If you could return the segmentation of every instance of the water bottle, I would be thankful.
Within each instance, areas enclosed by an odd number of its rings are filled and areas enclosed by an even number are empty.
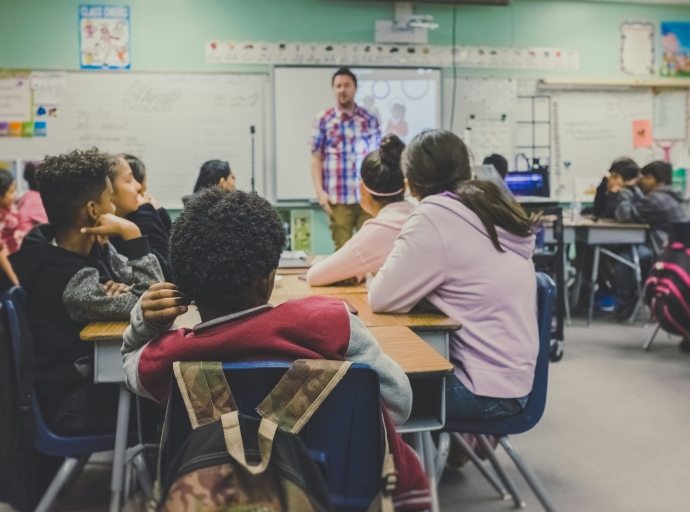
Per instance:
[[[571,220],[573,223],[577,223],[581,221],[582,204],[579,195],[575,195],[574,199],[571,203],[570,207],[571,211]]]

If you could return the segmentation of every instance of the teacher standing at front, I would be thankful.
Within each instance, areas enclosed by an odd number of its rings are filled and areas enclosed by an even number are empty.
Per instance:
[[[341,68],[333,75],[331,86],[336,98],[336,106],[319,114],[314,122],[310,144],[312,154],[311,163],[312,177],[318,201],[330,218],[330,227],[336,251],[352,237],[354,229],[359,230],[364,222],[372,217],[361,208],[359,187],[361,163],[367,154],[379,148],[381,135],[378,119],[374,114],[356,104],[354,100],[357,88],[357,77],[347,68]]]

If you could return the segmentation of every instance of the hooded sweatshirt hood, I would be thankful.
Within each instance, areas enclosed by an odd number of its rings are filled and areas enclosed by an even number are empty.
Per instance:
[[[477,215],[460,201],[456,195],[450,192],[443,193],[426,197],[421,201],[420,206],[425,205],[434,206],[446,209],[459,217],[485,236],[490,238],[485,226]],[[511,251],[526,259],[531,258],[534,250],[535,242],[535,235],[531,235],[527,237],[522,237],[509,232],[498,226],[495,227],[500,247],[505,251]]]

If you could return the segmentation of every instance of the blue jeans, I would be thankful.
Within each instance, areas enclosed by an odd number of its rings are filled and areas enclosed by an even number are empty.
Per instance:
[[[527,404],[530,395],[520,398],[495,398],[475,395],[469,390],[464,385],[454,374],[446,378],[446,419],[451,420],[476,420],[505,418],[516,415],[523,411]]]

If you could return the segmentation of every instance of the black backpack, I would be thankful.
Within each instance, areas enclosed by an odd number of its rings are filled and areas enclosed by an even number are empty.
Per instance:
[[[661,256],[658,262],[653,265],[645,286],[645,303],[649,306],[662,329],[672,334],[684,336],[690,336],[690,250],[683,242],[673,242]]]
[[[34,509],[62,463],[62,459],[47,456],[36,451],[34,447],[34,427],[31,406],[34,378],[34,348],[23,307],[23,292],[17,288],[10,292],[0,295],[0,502],[7,502],[15,509],[22,512],[28,512]]]

